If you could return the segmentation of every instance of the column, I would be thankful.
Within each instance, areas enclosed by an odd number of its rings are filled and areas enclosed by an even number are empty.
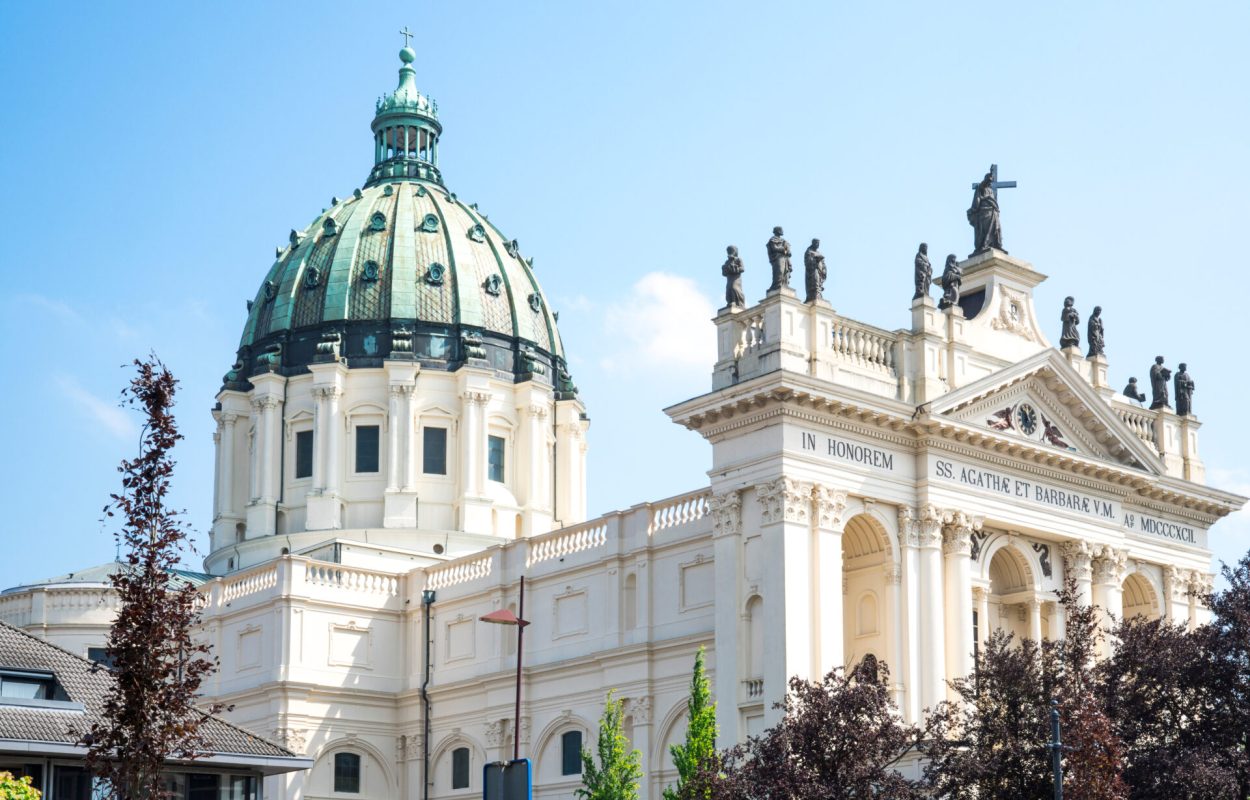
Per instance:
[[[252,409],[250,416],[249,449],[249,505],[259,501],[260,495],[261,444],[263,440],[261,428],[261,405],[259,400],[253,399],[251,403]]]
[[[280,427],[277,412],[280,403],[275,397],[265,397],[261,401],[262,452],[261,457],[260,494],[262,503],[276,503],[277,477],[277,455],[280,444]]]
[[[1167,621],[1175,625],[1183,624],[1189,619],[1189,572],[1170,565],[1164,568],[1164,577],[1165,613]]]
[[[1065,568],[1065,577],[1072,577],[1075,582],[1077,591],[1077,600],[1080,605],[1087,606],[1093,603],[1091,582],[1092,578],[1092,550],[1086,541],[1069,541],[1062,544],[1062,550]]]
[[[404,477],[401,473],[402,467],[400,459],[401,445],[401,417],[403,405],[403,386],[390,385],[388,394],[389,404],[388,408],[389,448],[387,492],[394,492],[399,490],[404,481]]]
[[[948,680],[972,674],[972,653],[973,647],[972,624],[971,534],[980,527],[980,521],[963,512],[955,511],[944,514],[943,549],[945,560],[945,628],[948,647],[946,662]]]
[[[919,722],[922,705],[921,700],[920,657],[922,650],[920,627],[920,607],[921,587],[919,567],[919,521],[911,508],[901,507],[898,513],[903,598],[902,611],[904,634],[904,652],[900,675],[905,685],[906,701],[903,714],[909,723],[915,724]]]
[[[1030,628],[1030,637],[1034,642],[1042,642],[1041,609],[1042,603],[1036,596],[1028,602],[1028,608]]]
[[[401,418],[400,431],[401,447],[400,462],[403,476],[402,489],[407,492],[415,492],[417,487],[417,433],[415,384],[404,386],[400,402]]]
[[[328,438],[328,428],[327,393],[325,387],[318,387],[313,389],[314,401],[312,494],[323,494],[326,486],[326,469]]]
[[[326,478],[326,493],[337,496],[340,492],[341,484],[343,424],[339,414],[339,399],[342,391],[338,386],[326,387],[325,413],[326,418],[327,438],[325,474]]]
[[[745,738],[745,731],[739,732],[740,718],[738,704],[741,682],[748,677],[741,637],[744,625],[741,617],[747,600],[742,583],[742,502],[740,492],[736,489],[713,493],[709,500],[709,512],[712,519],[716,602],[714,608],[714,650],[716,665],[713,675],[715,696],[723,699],[717,705],[718,749],[735,745]],[[639,593],[644,588],[640,578]]]
[[[212,435],[214,444],[215,462],[213,490],[213,523],[222,515],[222,500],[221,496],[223,468],[221,446],[224,427],[218,417],[216,427]],[[215,549],[215,543],[212,548]]]
[[[920,512],[918,532],[920,587],[920,616],[921,652],[926,656],[921,665],[921,707],[934,707],[946,698],[946,646],[942,560],[942,515],[934,506],[926,505]]]
[[[904,625],[905,615],[902,605],[902,580],[903,572],[900,564],[890,560],[885,567],[886,600],[888,608],[884,616],[891,628],[890,643],[890,651],[887,662],[891,669],[891,694],[902,715],[906,715],[906,708],[904,656]]]
[[[220,443],[220,461],[222,466],[220,494],[221,514],[231,516],[237,513],[235,505],[233,488],[234,478],[234,448],[238,415],[231,413],[223,413],[221,417],[222,425],[222,431]]]
[[[1095,604],[1103,609],[1103,625],[1105,629],[1122,618],[1122,586],[1123,574],[1127,559],[1125,551],[1117,551],[1110,547],[1101,547],[1092,562],[1093,582],[1093,593]],[[1110,655],[1113,645],[1109,640],[1104,643],[1103,654]]]
[[[768,555],[763,581],[764,614],[763,647],[767,656],[764,660],[764,687],[765,723],[769,728],[780,721],[783,712],[772,706],[784,696],[789,679],[794,676],[812,679],[820,644],[816,640],[814,623],[825,610],[813,602],[816,598],[813,585],[813,529],[812,522],[813,484],[782,477],[756,487],[756,496],[760,504],[762,544]],[[836,576],[820,575],[821,583],[835,582],[831,589],[841,598],[840,573]]]
[[[819,609],[816,622],[816,631],[819,649],[815,673],[812,677],[818,679],[834,668],[846,667],[844,647],[844,602],[842,537],[844,528],[844,514],[846,507],[846,493],[818,484],[813,491],[816,526],[816,540],[818,569],[816,590],[819,598]]]
[[[977,638],[976,643],[979,652],[983,652],[985,645],[988,641],[992,628],[989,617],[989,588],[982,586],[973,587],[973,598],[977,616]]]
[[[1053,640],[1063,640],[1066,636],[1066,614],[1064,606],[1057,601],[1050,601],[1050,611],[1051,629],[1048,636]]]

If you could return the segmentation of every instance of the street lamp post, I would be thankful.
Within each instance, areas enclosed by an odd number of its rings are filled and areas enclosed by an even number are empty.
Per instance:
[[[1054,796],[1055,800],[1063,800],[1062,769],[1062,746],[1060,728],[1060,716],[1057,699],[1052,699],[1052,705],[1050,713],[1050,717],[1052,732],[1052,740],[1049,747],[1052,754],[1052,765]]]
[[[515,701],[515,714],[513,734],[514,744],[513,762],[519,760],[519,741],[523,652],[523,636],[524,628],[531,623],[523,618],[524,612],[524,600],[525,578],[521,575],[517,615],[505,608],[490,613],[480,617],[481,621],[494,624],[513,625],[517,627],[517,655]]]

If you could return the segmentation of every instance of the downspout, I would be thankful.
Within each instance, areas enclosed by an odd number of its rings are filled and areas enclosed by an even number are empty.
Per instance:
[[[427,589],[423,591],[422,600],[424,608],[425,673],[421,689],[421,696],[424,709],[424,732],[422,745],[423,773],[423,790],[422,795],[425,800],[429,800],[430,786],[432,782],[430,776],[430,740],[431,732],[430,701],[428,687],[430,683],[432,666],[431,659],[431,621],[432,607],[435,601],[435,591]]]

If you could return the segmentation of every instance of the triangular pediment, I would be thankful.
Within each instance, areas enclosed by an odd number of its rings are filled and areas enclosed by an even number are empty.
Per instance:
[[[1126,425],[1104,397],[1070,366],[1058,351],[1048,349],[1037,355],[952,392],[933,402],[930,412],[933,416],[953,420],[1007,439],[1019,439],[1034,446],[1074,453],[1085,458],[1105,461],[1155,474],[1164,472],[1157,453]]]

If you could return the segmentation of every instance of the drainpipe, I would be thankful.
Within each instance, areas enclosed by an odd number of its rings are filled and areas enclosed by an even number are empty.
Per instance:
[[[428,687],[430,683],[432,666],[431,659],[431,623],[432,607],[436,598],[434,590],[427,589],[423,591],[422,600],[424,607],[425,667],[425,674],[421,689],[421,696],[424,709],[423,762],[423,800],[429,800],[429,794],[431,782],[430,775],[430,739],[431,731],[430,702]]]

